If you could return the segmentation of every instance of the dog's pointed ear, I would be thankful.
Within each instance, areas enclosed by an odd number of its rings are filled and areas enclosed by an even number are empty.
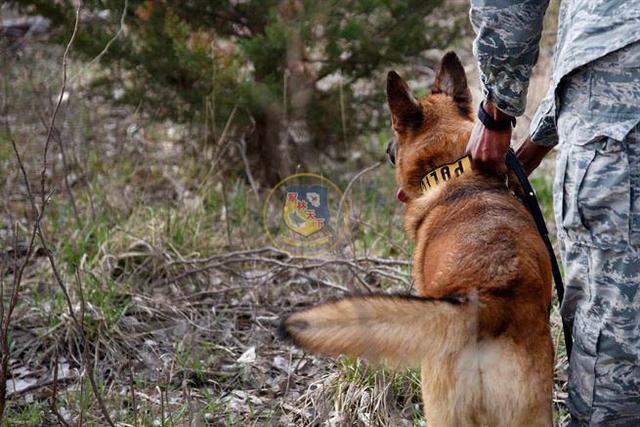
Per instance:
[[[464,69],[458,57],[454,52],[450,51],[445,54],[441,61],[440,66],[436,75],[432,91],[433,94],[441,93],[445,94],[453,98],[460,108],[466,111],[471,111],[471,107],[472,97],[468,85]]]
[[[422,125],[423,117],[422,109],[418,101],[412,94],[408,86],[402,78],[394,71],[390,71],[387,76],[387,98],[392,116],[392,124],[395,130],[400,132],[418,128]]]

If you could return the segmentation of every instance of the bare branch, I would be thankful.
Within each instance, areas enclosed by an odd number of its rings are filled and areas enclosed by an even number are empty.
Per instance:
[[[254,180],[246,153],[246,140],[244,136],[240,140],[239,144],[240,148],[240,152],[246,174],[253,192],[255,196],[259,202],[260,198],[257,186]]]
[[[55,108],[52,115],[45,143],[43,155],[43,168],[41,174],[41,188],[42,190],[41,201],[43,207],[45,204],[45,192],[44,192],[46,176],[48,150],[56,120],[60,107],[63,101],[67,83],[67,64],[69,52],[77,34],[79,23],[79,17],[81,6],[81,2],[79,2],[75,12],[75,19],[74,28],[70,39],[66,46],[63,56],[62,63],[62,85]]]
[[[4,419],[4,413],[6,406],[6,399],[7,391],[6,386],[9,375],[8,372],[8,364],[10,356],[9,339],[9,329],[11,322],[13,313],[18,303],[19,299],[20,289],[25,268],[32,256],[35,241],[36,233],[39,228],[40,218],[39,214],[35,212],[35,219],[26,253],[22,263],[18,264],[18,244],[17,223],[13,226],[14,234],[14,250],[13,283],[9,305],[5,311],[4,306],[4,271],[2,271],[1,284],[2,299],[0,299],[0,303],[2,306],[2,313],[0,333],[0,344],[1,348],[0,367],[0,421]],[[14,142],[11,136],[9,125],[7,123],[8,135],[10,140],[20,168],[23,174],[24,178],[28,181],[25,169]]]
[[[56,344],[54,364],[53,381],[53,386],[50,406],[52,411],[56,416],[59,422],[65,426],[69,427],[69,425],[62,415],[60,413],[57,408],[57,395],[58,373],[58,365],[59,359],[58,350]]]
[[[119,37],[123,32],[125,28],[125,22],[126,14],[128,7],[128,0],[124,0],[123,8],[121,14],[119,23],[119,27],[116,33],[106,44],[104,48],[79,71],[75,75],[70,78],[71,83],[72,82],[81,75],[91,66],[99,62],[102,58],[108,51],[111,46]]]
[[[95,379],[93,365],[89,362],[88,353],[88,345],[84,328],[84,299],[80,277],[76,269],[76,282],[78,286],[78,292],[81,303],[81,321],[76,316],[69,293],[60,273],[41,226],[41,220],[49,199],[49,194],[45,191],[48,153],[49,146],[55,129],[56,118],[64,98],[67,82],[67,67],[68,55],[78,30],[81,3],[76,7],[74,29],[70,39],[66,46],[62,61],[62,83],[59,96],[51,117],[44,147],[43,160],[40,183],[41,199],[40,210],[36,205],[34,196],[23,164],[14,141],[11,139],[12,145],[22,173],[35,219],[33,231],[38,237],[47,257],[55,279],[64,296],[69,314],[80,335],[85,353],[82,362],[90,381],[92,389],[104,417],[109,425],[115,426],[104,403]],[[4,332],[8,327],[8,322],[6,322]],[[6,380],[2,385],[6,389]],[[6,379],[6,369],[3,376]],[[30,247],[34,246],[32,241]]]
[[[131,398],[131,402],[134,421],[134,427],[138,427],[138,418],[137,407],[136,396],[133,377],[133,364],[130,360],[129,367],[129,382]]]
[[[340,218],[342,214],[343,204],[353,185],[360,177],[369,172],[381,166],[383,162],[380,161],[364,169],[359,172],[352,178],[343,192],[343,193],[338,206],[338,212],[337,217]]]

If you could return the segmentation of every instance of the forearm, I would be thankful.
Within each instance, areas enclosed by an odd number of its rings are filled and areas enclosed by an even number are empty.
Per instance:
[[[528,138],[521,145],[516,148],[515,152],[525,171],[528,175],[539,166],[544,158],[553,147],[537,145]]]
[[[470,20],[477,36],[474,42],[474,53],[479,64],[481,81],[485,98],[491,101],[502,111],[512,116],[519,116],[524,112],[529,81],[533,67],[537,60],[544,16],[549,0],[471,0]]]

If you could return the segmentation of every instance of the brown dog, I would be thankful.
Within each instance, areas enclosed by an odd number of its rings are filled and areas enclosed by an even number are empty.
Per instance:
[[[424,410],[429,426],[552,426],[552,405],[553,352],[548,315],[551,298],[551,274],[549,257],[530,214],[506,187],[503,180],[470,170],[465,148],[473,125],[471,99],[463,67],[455,54],[451,52],[443,57],[431,94],[420,100],[414,98],[403,80],[394,72],[388,73],[387,92],[397,147],[390,150],[397,163],[398,196],[408,202],[404,226],[416,243],[413,261],[413,274],[419,296],[376,295],[344,298],[295,313],[284,320],[282,327],[297,345],[311,351],[333,355],[344,354],[399,364],[421,363]]]

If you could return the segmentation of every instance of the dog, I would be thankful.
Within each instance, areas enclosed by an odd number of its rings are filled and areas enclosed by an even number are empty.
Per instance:
[[[449,52],[442,59],[430,94],[418,100],[411,93],[406,83],[393,70],[387,74],[387,90],[394,140],[387,151],[396,168],[398,198],[407,203],[404,221],[406,232],[416,241],[412,272],[418,296],[378,294],[346,297],[291,314],[283,320],[280,330],[302,349],[327,355],[346,355],[403,366],[420,363],[424,414],[429,426],[552,426],[553,349],[549,321],[552,276],[549,256],[532,217],[501,178],[472,169],[465,151],[474,122],[471,96],[464,69],[455,53]]]

